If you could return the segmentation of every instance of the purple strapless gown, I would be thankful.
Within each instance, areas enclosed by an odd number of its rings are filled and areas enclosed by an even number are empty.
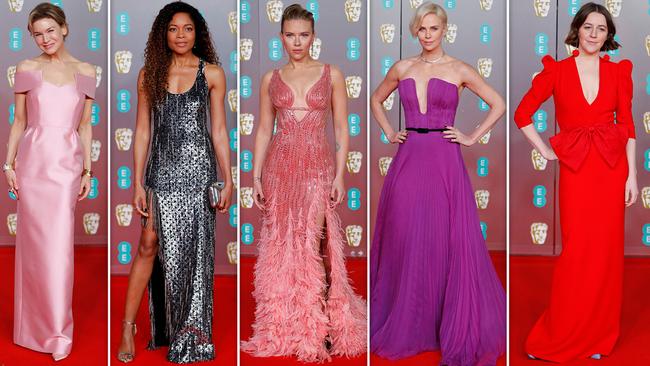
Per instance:
[[[371,350],[378,355],[390,359],[401,359],[423,352],[440,350],[442,355],[441,365],[456,366],[494,365],[498,357],[505,352],[506,322],[505,293],[493,267],[482,235],[472,188],[462,157],[459,144],[449,142],[442,137],[442,131],[423,134],[410,131],[406,142],[400,146],[392,162],[382,189],[371,252]],[[427,87],[427,113],[420,112],[414,79],[400,80],[398,88],[406,119],[406,127],[435,129],[453,125],[459,99],[458,90],[454,84],[435,78],[429,79]]]

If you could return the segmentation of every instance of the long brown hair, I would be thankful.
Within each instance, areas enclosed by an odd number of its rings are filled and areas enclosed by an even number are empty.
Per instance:
[[[601,14],[605,17],[608,33],[607,38],[601,48],[601,51],[609,51],[618,49],[621,46],[614,38],[616,34],[616,28],[611,15],[607,8],[599,4],[590,2],[583,5],[578,11],[572,21],[569,33],[565,39],[565,43],[577,48],[579,44],[579,30],[586,20],[590,13],[594,12]]]
[[[196,35],[195,42],[192,53],[209,63],[220,65],[219,59],[216,53],[206,21],[196,8],[179,0],[165,5],[156,16],[149,34],[144,56],[144,73],[143,86],[152,109],[163,101],[166,93],[168,80],[168,72],[173,52],[167,45],[167,27],[176,13],[187,13],[193,21]]]

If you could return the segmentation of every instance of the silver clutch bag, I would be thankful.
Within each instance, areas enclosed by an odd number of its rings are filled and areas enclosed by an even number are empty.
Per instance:
[[[208,193],[210,204],[214,209],[218,204],[220,200],[221,196],[221,192],[224,187],[225,187],[225,183],[222,181],[217,181],[209,186],[208,189]]]

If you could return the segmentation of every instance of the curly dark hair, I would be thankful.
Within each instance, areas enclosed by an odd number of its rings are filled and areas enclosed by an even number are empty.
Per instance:
[[[588,15],[594,12],[602,14],[605,18],[608,31],[607,38],[599,51],[610,51],[618,49],[621,45],[614,38],[616,34],[616,28],[612,16],[605,6],[591,2],[590,2],[583,5],[578,11],[572,21],[569,32],[565,40],[565,43],[577,48],[579,44],[579,36],[578,36],[580,27],[584,24]]]
[[[168,85],[168,70],[171,63],[172,52],[167,43],[167,27],[176,13],[187,13],[193,21],[196,35],[195,44],[192,50],[193,54],[209,63],[220,65],[206,21],[196,8],[186,3],[179,1],[175,1],[164,6],[156,16],[149,34],[144,56],[144,73],[143,86],[152,109],[164,100]]]

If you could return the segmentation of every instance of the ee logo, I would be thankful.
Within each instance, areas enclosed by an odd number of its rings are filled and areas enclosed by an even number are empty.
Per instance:
[[[484,157],[480,157],[477,162],[477,175],[480,177],[486,177],[489,173],[489,162],[488,158]]]
[[[544,33],[537,33],[535,37],[535,52],[537,56],[543,56],[547,54],[548,52],[548,44],[549,36]]]
[[[253,243],[254,239],[254,229],[253,225],[249,223],[246,223],[242,225],[241,230],[242,236],[241,240],[245,245],[249,245]]]
[[[93,199],[97,198],[98,194],[99,194],[98,189],[98,180],[96,177],[92,177],[90,182],[91,184],[91,188],[89,193],[88,196],[89,199]]]
[[[126,189],[130,188],[131,184],[131,170],[126,166],[121,166],[117,171],[117,184],[120,189]]]
[[[533,188],[533,203],[535,207],[540,208],[546,206],[547,201],[546,196],[547,192],[546,188],[542,185],[538,185]]]
[[[234,204],[230,206],[229,211],[229,223],[231,227],[236,228],[238,223],[237,208],[238,208],[236,204]]]
[[[278,37],[274,37],[269,40],[268,45],[269,51],[268,56],[270,60],[275,61],[279,61],[282,57],[282,46],[281,41]]]
[[[15,117],[15,103],[11,103],[9,107],[9,125],[13,125],[13,124]]]
[[[535,129],[536,127],[537,132],[541,133],[546,131],[548,127],[547,121],[548,117],[547,112],[542,109],[539,109],[534,115],[533,117],[535,122],[534,123]]]
[[[360,197],[360,193],[359,189],[355,188],[350,188],[352,189],[349,189],[347,194],[348,202],[348,208],[353,211],[354,211],[358,210],[361,206]]]
[[[480,30],[480,39],[481,43],[486,44],[490,43],[492,34],[492,28],[491,26],[487,24],[482,24]]]
[[[645,224],[642,229],[643,231],[643,238],[642,240],[644,245],[649,246],[650,246],[650,222],[649,224]]]
[[[237,151],[238,143],[238,135],[237,128],[232,128],[229,133],[230,141],[230,148],[232,152]]]
[[[382,75],[385,76],[386,76],[389,70],[392,66],[394,62],[394,61],[391,57],[387,56],[388,57],[384,57],[381,62],[382,71]]]
[[[125,89],[120,89],[117,93],[117,107],[118,111],[122,113],[126,113],[129,112],[131,107],[130,100],[131,95],[129,91]]]
[[[241,96],[246,99],[248,99],[252,94],[252,81],[250,77],[245,75],[241,77],[240,85],[241,87]]]
[[[126,264],[130,263],[132,259],[131,252],[131,245],[129,242],[123,241],[118,244],[117,248],[118,252],[118,262],[121,264]]]
[[[246,24],[250,22],[251,18],[250,10],[251,8],[249,1],[245,0],[241,0],[240,3],[240,21],[242,24]]]
[[[347,49],[346,55],[348,60],[352,61],[356,61],[359,60],[361,52],[360,53],[361,44],[360,40],[355,37],[353,37],[348,39],[346,43]]]
[[[9,48],[13,51],[19,51],[22,49],[23,45],[22,39],[23,37],[23,33],[21,29],[19,28],[12,28],[9,33]]]
[[[101,45],[101,33],[99,29],[97,28],[90,28],[88,31],[88,49],[92,51],[96,51],[100,49]]]
[[[481,230],[484,240],[487,240],[487,224],[481,220],[480,225]]]
[[[352,113],[348,115],[348,119],[349,133],[351,136],[355,136],[359,135],[360,131],[360,117],[357,113]]]
[[[309,0],[304,8],[313,14],[314,21],[317,22],[319,19],[319,5],[318,1],[314,0]]]
[[[478,101],[478,106],[479,110],[483,111],[487,111],[489,109],[489,105],[481,98],[479,96]]]
[[[253,166],[253,153],[249,150],[244,150],[242,151],[241,156],[241,170],[244,172],[249,172],[252,170]]]
[[[645,170],[650,172],[650,149],[647,149],[644,153],[644,166]]]
[[[116,28],[117,34],[125,36],[126,34],[127,36],[130,31],[130,18],[127,12],[122,12],[117,15],[116,24],[117,22]]]

